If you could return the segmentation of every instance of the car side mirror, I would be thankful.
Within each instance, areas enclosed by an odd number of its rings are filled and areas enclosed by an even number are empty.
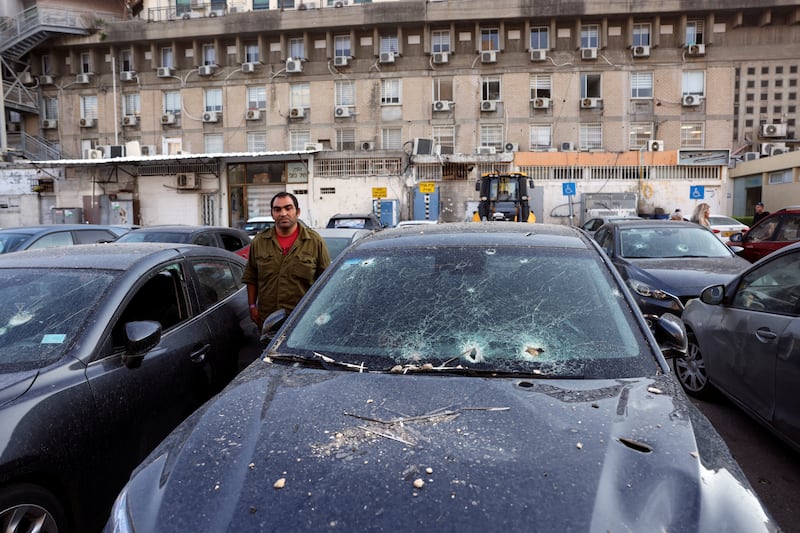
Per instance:
[[[700,300],[704,303],[711,305],[719,305],[723,300],[725,296],[725,292],[724,285],[714,285],[706,288],[701,292],[700,296]]]
[[[739,232],[731,235],[730,234],[729,241],[731,242],[735,242],[739,243],[743,242],[743,233]]]
[[[680,318],[671,313],[663,313],[654,324],[653,328],[653,332],[662,354],[666,357],[684,356],[688,350],[688,337],[685,326]]]
[[[122,358],[123,364],[128,368],[138,368],[141,364],[147,352],[153,349],[160,341],[162,331],[162,327],[160,323],[156,321],[135,321],[124,324],[125,346],[126,350]]]
[[[285,321],[288,315],[285,309],[279,309],[267,316],[262,325],[261,334],[259,341],[262,347],[266,347]]]

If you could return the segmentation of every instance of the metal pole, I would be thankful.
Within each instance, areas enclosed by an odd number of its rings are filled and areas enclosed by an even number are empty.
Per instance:
[[[4,100],[5,96],[5,90],[3,78],[3,66],[5,65],[5,61],[0,57],[0,161],[5,160],[5,156],[8,152],[6,126],[6,120]]]

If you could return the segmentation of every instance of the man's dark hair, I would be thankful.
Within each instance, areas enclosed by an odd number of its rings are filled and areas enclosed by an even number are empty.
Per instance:
[[[270,203],[270,208],[274,207],[274,201],[279,198],[289,197],[292,201],[296,209],[299,209],[298,201],[295,195],[286,191],[282,191],[274,195]]]

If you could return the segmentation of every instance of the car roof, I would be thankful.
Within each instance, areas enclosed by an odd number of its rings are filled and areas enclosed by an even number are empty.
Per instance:
[[[686,227],[703,228],[700,225],[689,221],[685,221],[661,219],[621,219],[607,222],[607,225],[616,226],[620,228],[643,228],[671,226],[676,227]]]
[[[336,214],[330,217],[331,219],[344,218],[372,218],[377,216],[372,213],[361,213],[363,214],[355,213],[348,213],[346,214]]]
[[[361,228],[346,228],[342,227],[340,228],[314,228],[314,231],[323,237],[353,237],[361,234],[366,235],[373,233],[373,230]]]
[[[0,229],[1,233],[11,233],[32,235],[54,231],[90,230],[104,229],[114,233],[113,228],[115,226],[91,224],[48,224],[46,225],[38,225],[11,227]]]
[[[208,226],[186,225],[156,225],[139,228],[131,231],[134,232],[144,232],[148,231],[155,232],[165,232],[167,231],[177,233],[191,233],[212,230],[218,231],[219,230],[239,232],[244,230],[242,230],[225,226]]]

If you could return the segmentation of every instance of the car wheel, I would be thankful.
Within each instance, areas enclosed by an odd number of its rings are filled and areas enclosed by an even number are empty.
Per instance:
[[[695,336],[691,332],[688,336],[688,348],[685,356],[681,357],[675,357],[673,361],[674,370],[683,389],[690,395],[699,398],[704,398],[709,396],[711,386],[708,381],[704,360]]]
[[[18,484],[2,488],[0,496],[0,531],[12,533],[35,531],[42,533],[64,533],[68,531],[68,527],[65,514],[59,501],[55,496],[43,488],[30,484]]]

